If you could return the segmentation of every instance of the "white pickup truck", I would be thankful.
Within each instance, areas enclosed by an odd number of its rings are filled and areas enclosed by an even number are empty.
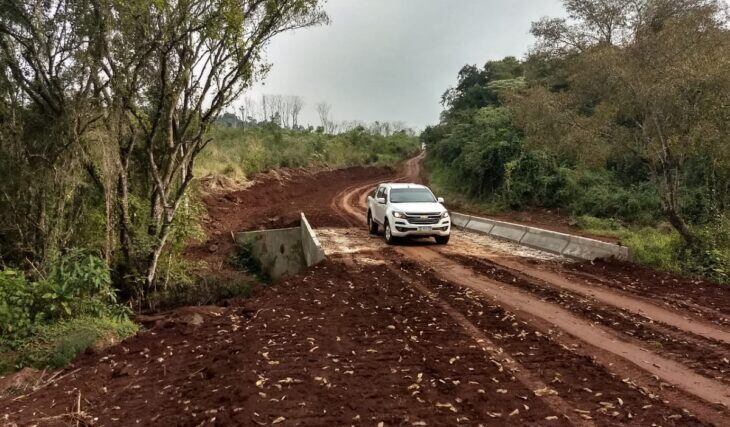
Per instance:
[[[393,244],[401,237],[434,237],[438,244],[447,244],[450,236],[451,223],[448,211],[443,205],[443,199],[435,197],[429,188],[421,185],[413,184],[385,183],[378,186],[376,190],[368,197],[367,204],[368,209],[367,214],[368,227],[371,234],[377,234],[380,226],[384,228],[385,241],[389,244]]]

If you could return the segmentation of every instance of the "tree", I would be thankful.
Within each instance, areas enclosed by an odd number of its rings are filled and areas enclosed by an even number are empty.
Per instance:
[[[268,65],[262,62],[262,49],[278,33],[326,22],[327,18],[317,0],[117,0],[69,0],[31,1],[3,0],[0,9],[0,61],[5,66],[2,83],[18,89],[3,93],[4,108],[27,122],[5,130],[34,129],[35,136],[23,139],[17,153],[29,153],[28,163],[45,164],[42,169],[65,183],[63,187],[39,188],[32,227],[44,228],[46,224],[66,224],[50,233],[45,231],[33,238],[42,246],[54,239],[61,248],[85,200],[86,183],[77,173],[82,170],[106,198],[108,224],[116,223],[121,254],[120,275],[142,276],[140,292],[153,288],[158,264],[191,181],[195,159],[209,141],[208,132],[220,114],[256,79],[267,73]],[[111,262],[111,244],[106,257]],[[49,200],[53,200],[53,210],[49,210]]]
[[[650,169],[652,180],[659,194],[665,217],[689,245],[695,244],[696,240],[683,214],[681,203],[688,175],[686,168],[690,160],[705,162],[713,182],[726,174],[716,169],[726,163],[729,143],[727,129],[730,92],[730,37],[723,5],[711,0],[693,0],[675,1],[651,0],[629,3],[598,0],[565,1],[577,24],[557,31],[545,31],[544,27],[534,33],[539,37],[538,50],[570,62],[571,82],[568,92],[552,93],[536,88],[522,97],[516,106],[522,116],[532,110],[532,118],[553,111],[555,115],[542,126],[536,120],[523,120],[528,139],[545,141],[547,135],[561,135],[551,140],[554,146],[573,144],[568,150],[589,151],[591,156],[616,150],[628,150],[643,159]],[[581,46],[570,46],[567,40],[582,39]]]
[[[299,122],[299,116],[304,106],[304,100],[299,96],[292,96],[290,99],[290,103],[291,107],[290,111],[291,117],[291,129],[297,129]]]
[[[71,240],[84,205],[85,185],[83,174],[89,174],[94,184],[104,187],[102,174],[92,160],[93,155],[105,156],[104,149],[93,153],[89,133],[102,117],[98,107],[96,78],[100,71],[97,65],[88,63],[94,49],[92,25],[95,12],[88,2],[64,1],[51,2],[3,0],[0,4],[0,62],[3,66],[2,77],[2,158],[8,162],[2,169],[12,175],[2,177],[3,232],[15,247],[12,257],[19,257],[32,263],[49,261]],[[111,251],[111,193],[106,190],[103,194],[107,208],[107,241],[103,249],[108,259]]]
[[[193,177],[193,168],[196,157],[209,141],[207,133],[221,111],[240,95],[254,79],[267,71],[268,66],[260,63],[261,51],[272,37],[282,32],[325,22],[326,16],[316,0],[284,0],[263,2],[255,0],[172,0],[153,3],[121,0],[93,0],[99,18],[99,32],[103,35],[99,46],[101,68],[108,82],[104,92],[105,107],[113,127],[108,130],[117,137],[121,173],[118,186],[122,205],[120,215],[123,247],[135,242],[142,247],[140,237],[130,235],[128,196],[130,189],[128,175],[134,150],[143,155],[134,161],[134,166],[149,179],[147,243],[140,261],[144,274],[144,291],[153,288],[159,258],[169,237],[175,216]]]
[[[317,104],[316,108],[318,115],[320,119],[321,126],[325,133],[334,133],[334,129],[335,125],[331,116],[331,105],[327,103],[322,102],[322,103]]]

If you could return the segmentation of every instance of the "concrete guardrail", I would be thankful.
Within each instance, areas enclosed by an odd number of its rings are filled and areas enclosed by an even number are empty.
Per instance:
[[[314,231],[303,213],[301,213],[301,224],[300,222],[302,249],[303,255],[307,266],[310,267],[324,260],[325,258],[325,253]]]
[[[263,230],[236,233],[233,238],[238,246],[246,246],[250,248],[252,256],[258,260],[264,272],[274,280],[287,276],[295,275],[306,267],[310,267],[324,260],[325,253],[314,231],[303,213],[302,213],[299,227],[281,229]]]
[[[631,251],[627,247],[580,236],[573,235],[522,225],[452,212],[451,216],[453,225],[460,228],[491,236],[548,252],[576,259],[589,260],[612,257],[616,259],[630,261],[632,257]]]

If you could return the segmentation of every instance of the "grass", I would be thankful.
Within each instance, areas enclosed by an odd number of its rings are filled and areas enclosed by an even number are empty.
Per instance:
[[[96,317],[84,316],[47,325],[40,325],[32,336],[12,344],[13,351],[8,343],[0,345],[0,375],[24,367],[32,367],[38,369],[50,368],[55,369],[65,366],[79,354],[90,348],[107,346],[123,340],[135,334],[138,329],[137,325],[126,317],[117,318],[109,317]]]
[[[221,175],[232,179],[245,180],[254,173],[282,167],[304,167],[314,165],[336,167],[363,165],[389,166],[414,154],[419,148],[418,139],[404,134],[397,134],[389,136],[374,135],[361,130],[354,130],[343,134],[331,135],[308,131],[297,131],[282,129],[273,125],[243,129],[218,126],[211,133],[212,141],[199,156],[196,165],[196,176]]]

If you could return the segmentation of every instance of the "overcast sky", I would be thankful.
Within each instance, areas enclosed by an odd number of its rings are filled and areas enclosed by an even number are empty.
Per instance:
[[[257,97],[262,94],[302,96],[306,104],[299,123],[318,123],[315,106],[319,102],[330,103],[334,120],[389,121],[403,121],[418,129],[437,122],[441,107],[439,103],[441,94],[455,83],[459,68],[468,63],[483,65],[488,59],[498,59],[510,55],[522,58],[533,41],[529,33],[530,23],[544,16],[562,16],[563,10],[559,0],[329,0],[325,6],[332,24],[279,35],[267,48],[267,59],[273,66],[266,79],[255,87],[249,96]]]

